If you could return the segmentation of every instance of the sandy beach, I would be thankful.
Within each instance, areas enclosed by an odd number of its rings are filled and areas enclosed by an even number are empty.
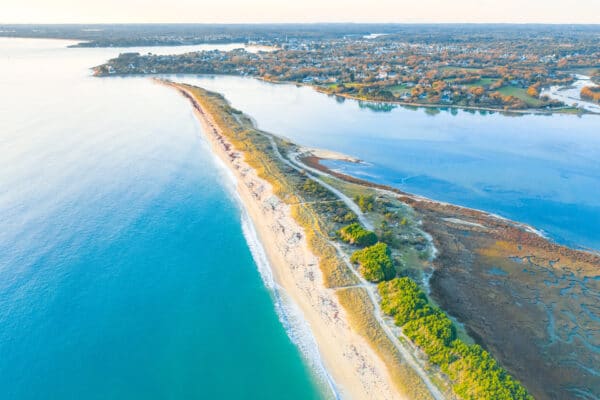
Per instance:
[[[342,399],[403,399],[394,387],[386,366],[363,338],[351,329],[348,319],[335,294],[335,289],[329,289],[324,286],[317,258],[309,249],[304,231],[292,217],[290,207],[275,196],[270,184],[261,178],[244,160],[243,154],[236,151],[223,135],[211,116],[202,110],[200,105],[196,104],[195,113],[214,152],[234,174],[238,193],[264,248],[276,282],[289,298],[298,306],[307,322],[316,341],[323,364],[333,380],[337,391]],[[181,86],[170,84],[191,98],[192,94]]]
[[[324,149],[306,147],[300,146],[302,152],[310,153],[312,156],[317,157],[321,159],[341,161],[356,163],[360,163],[363,162],[359,159],[345,154]]]

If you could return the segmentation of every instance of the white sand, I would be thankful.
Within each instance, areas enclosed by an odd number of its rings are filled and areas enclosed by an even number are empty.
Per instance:
[[[310,153],[312,155],[321,159],[336,160],[356,163],[360,163],[361,161],[360,159],[341,153],[323,149],[305,147],[301,147],[302,152]]]

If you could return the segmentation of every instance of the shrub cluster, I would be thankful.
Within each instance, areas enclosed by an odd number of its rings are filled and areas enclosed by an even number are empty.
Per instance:
[[[374,245],[378,241],[377,237],[375,233],[364,228],[358,223],[353,223],[340,229],[338,232],[339,237],[346,243],[353,244],[361,247]]]
[[[367,212],[372,211],[375,209],[376,203],[375,197],[372,195],[358,195],[354,197],[354,200],[357,204],[361,210],[363,212]]]
[[[357,251],[352,254],[351,258],[351,262],[359,264],[359,270],[365,279],[375,283],[394,278],[396,272],[393,264],[388,246],[385,243],[379,242],[373,245]]]
[[[451,321],[444,312],[430,303],[425,294],[414,281],[408,278],[396,278],[389,281],[380,283],[378,289],[382,299],[381,303],[382,309],[386,314],[393,316],[396,325],[402,327],[404,334],[428,355],[430,362],[439,366],[443,372],[447,374],[453,383],[453,389],[457,395],[466,400],[506,400],[510,399],[529,400],[533,399],[522,385],[508,374],[493,358],[490,354],[478,345],[469,345],[456,338],[456,331]]]
[[[342,203],[326,202],[317,202],[312,204],[312,208],[316,210],[319,215],[324,215],[327,221],[340,224],[349,224],[357,221],[357,216]],[[338,231],[335,232],[337,235]]]
[[[306,178],[301,188],[303,192],[319,199],[323,199],[331,197],[331,193],[326,189],[310,178]]]

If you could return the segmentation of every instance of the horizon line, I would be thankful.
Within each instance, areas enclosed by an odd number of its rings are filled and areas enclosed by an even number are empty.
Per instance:
[[[268,22],[263,22],[21,22],[17,23],[11,22],[0,22],[0,25],[16,26],[37,25],[54,26],[58,25],[67,26],[96,25],[229,25],[233,26],[238,25],[536,25],[540,26],[549,25],[555,26],[562,25],[600,26],[600,22],[505,22],[483,21],[479,22],[457,21],[440,22],[424,21],[384,22],[335,21],[295,22]]]

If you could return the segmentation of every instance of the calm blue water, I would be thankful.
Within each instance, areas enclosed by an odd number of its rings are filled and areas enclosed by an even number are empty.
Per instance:
[[[300,144],[334,150],[358,157],[367,163],[360,165],[332,161],[327,164],[348,173],[435,199],[484,210],[532,225],[559,242],[600,250],[600,123],[600,116],[581,117],[565,115],[542,116],[530,115],[525,116],[483,115],[479,112],[447,111],[432,116],[431,110],[396,108],[389,112],[376,111],[351,100],[342,101],[316,92],[310,88],[271,84],[250,79],[231,77],[202,77],[176,76],[177,80],[193,83],[224,93],[234,106],[250,114],[262,129],[285,136]]]
[[[233,195],[232,183],[213,159],[187,101],[175,92],[144,79],[104,80],[90,77],[87,68],[113,55],[114,50],[64,49],[65,42],[32,40],[0,40],[0,279],[0,399],[282,399],[324,398],[321,381],[307,365],[314,361],[307,345],[303,356],[285,331],[291,323],[275,311],[282,307],[262,280],[241,227],[242,214]],[[302,332],[291,331],[295,340],[303,340]]]

